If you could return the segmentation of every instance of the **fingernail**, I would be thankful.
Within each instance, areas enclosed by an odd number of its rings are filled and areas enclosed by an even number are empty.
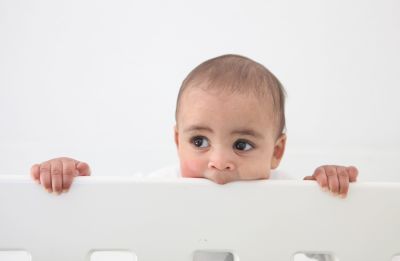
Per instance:
[[[328,188],[326,187],[322,187],[322,190],[325,192],[329,191],[328,190]]]
[[[346,198],[346,195],[344,194],[339,194],[339,197],[342,198]]]
[[[66,193],[70,190],[67,189],[63,189],[63,193]]]
[[[47,189],[48,194],[49,193],[52,193],[52,190],[51,189]]]

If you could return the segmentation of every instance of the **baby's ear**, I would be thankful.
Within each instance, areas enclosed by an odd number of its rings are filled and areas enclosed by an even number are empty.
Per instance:
[[[284,154],[287,137],[285,134],[281,134],[279,138],[277,140],[274,146],[274,149],[271,161],[271,169],[275,169],[279,166],[280,162],[283,157]]]
[[[174,138],[176,146],[179,147],[179,134],[178,129],[176,124],[174,127]]]

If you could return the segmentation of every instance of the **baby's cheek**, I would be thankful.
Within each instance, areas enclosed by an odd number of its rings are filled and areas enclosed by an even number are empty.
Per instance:
[[[204,176],[205,169],[204,164],[202,161],[198,160],[182,160],[181,163],[181,174],[183,177],[194,178],[203,178]]]
[[[267,165],[262,162],[252,162],[252,163],[245,166],[240,170],[240,178],[238,179],[245,180],[251,180],[268,179],[270,178],[270,174],[271,170],[270,169]]]

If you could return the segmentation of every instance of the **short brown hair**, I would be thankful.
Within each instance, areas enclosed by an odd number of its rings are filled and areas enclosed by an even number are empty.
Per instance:
[[[189,73],[182,83],[177,100],[175,116],[177,121],[181,96],[188,87],[201,86],[206,89],[214,89],[227,90],[231,92],[248,93],[252,93],[259,97],[271,97],[272,99],[274,114],[275,119],[278,124],[278,134],[285,132],[285,111],[284,107],[285,99],[285,91],[282,85],[275,75],[273,74],[263,65],[243,56],[232,54],[227,54],[210,59],[200,64]]]

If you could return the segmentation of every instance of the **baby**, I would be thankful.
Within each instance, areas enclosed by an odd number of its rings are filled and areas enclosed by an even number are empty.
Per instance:
[[[252,180],[276,178],[271,170],[277,168],[284,154],[287,137],[285,133],[285,115],[284,110],[285,92],[279,80],[267,69],[262,65],[248,58],[237,55],[224,55],[206,61],[195,68],[182,83],[177,100],[176,111],[175,141],[180,159],[180,176],[190,178],[206,178],[216,183],[221,184],[239,180]],[[31,177],[50,192],[62,193],[69,190],[75,176],[90,176],[90,170],[88,164],[74,159],[62,157],[31,166]],[[355,182],[359,171],[354,167],[348,167],[332,165],[324,165],[316,169],[312,176],[307,176],[303,180],[316,180],[323,189],[345,198],[348,191],[350,182]]]

